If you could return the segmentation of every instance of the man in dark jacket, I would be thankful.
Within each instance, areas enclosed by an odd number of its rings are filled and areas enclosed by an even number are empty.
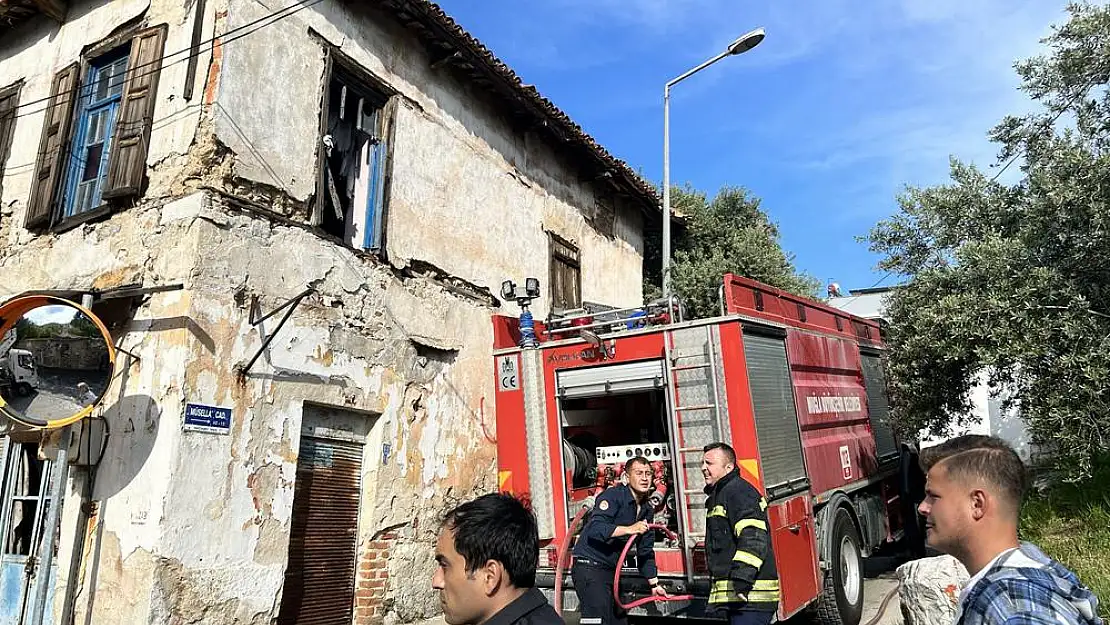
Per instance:
[[[731,625],[767,625],[776,612],[780,596],[780,588],[766,515],[767,502],[757,489],[738,474],[734,449],[720,442],[705,446],[702,467],[703,475],[706,481],[707,506],[706,531],[706,557],[712,582],[708,607],[712,613],[727,614]]]
[[[573,552],[575,560],[571,570],[575,591],[579,599],[581,625],[618,625],[627,622],[626,616],[616,603],[613,596],[613,580],[619,558],[630,536],[640,534],[636,549],[638,569],[651,585],[653,595],[667,597],[666,591],[658,584],[654,550],[654,531],[647,526],[652,522],[654,512],[649,501],[653,484],[653,468],[646,458],[638,456],[627,461],[624,468],[629,484],[610,487],[596,497],[593,510],[575,545]]]
[[[534,588],[539,549],[538,531],[535,517],[520,501],[507,494],[488,494],[459,506],[447,514],[439,533],[436,549],[437,566],[432,584],[440,593],[445,620],[450,625],[564,625],[562,621],[540,591]]]

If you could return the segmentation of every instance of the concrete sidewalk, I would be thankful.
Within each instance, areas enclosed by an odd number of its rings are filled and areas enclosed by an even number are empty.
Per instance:
[[[903,621],[899,599],[897,595],[898,581],[892,574],[865,580],[864,605],[861,624],[866,625],[877,616],[882,602],[891,591],[896,595],[889,601],[885,611],[882,616],[874,625],[902,625]]]

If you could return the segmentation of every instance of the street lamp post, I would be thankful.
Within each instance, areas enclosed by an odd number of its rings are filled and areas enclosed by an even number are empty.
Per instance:
[[[669,300],[671,295],[670,280],[671,256],[671,217],[670,194],[670,91],[674,85],[715,63],[727,57],[742,54],[757,46],[765,37],[765,30],[761,27],[744,34],[729,45],[726,50],[696,67],[666,83],[664,91],[664,155],[663,178],[663,211],[664,215],[663,226],[662,266],[663,296]]]

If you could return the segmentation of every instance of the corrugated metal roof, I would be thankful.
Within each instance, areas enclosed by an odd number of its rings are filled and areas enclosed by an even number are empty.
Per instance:
[[[405,26],[414,32],[430,49],[436,62],[450,65],[462,71],[525,115],[531,116],[557,141],[575,145],[598,165],[596,175],[606,177],[619,188],[652,209],[653,215],[661,210],[661,200],[655,188],[641,177],[625,162],[612,155],[551,101],[541,95],[535,87],[527,84],[506,64],[482,43],[463,28],[439,6],[429,0],[378,0],[380,6],[388,10]]]

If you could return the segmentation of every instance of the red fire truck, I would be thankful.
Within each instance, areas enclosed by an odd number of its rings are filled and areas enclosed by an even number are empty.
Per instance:
[[[863,605],[863,557],[903,536],[903,518],[916,524],[906,466],[911,449],[898,443],[889,422],[878,324],[745,278],[727,275],[721,290],[721,317],[683,322],[673,302],[650,308],[574,315],[534,322],[535,341],[517,317],[494,316],[497,438],[500,490],[526,496],[538,518],[541,542],[538,585],[570,611],[577,608],[572,579],[556,590],[556,561],[567,542],[570,523],[601,489],[619,482],[623,461],[635,455],[647,456],[656,467],[655,520],[671,529],[677,541],[657,532],[656,555],[661,581],[672,594],[693,594],[690,601],[649,603],[632,614],[699,617],[705,614],[709,585],[704,560],[705,495],[700,466],[703,445],[724,440],[736,449],[740,473],[764,492],[781,588],[780,621],[808,608],[828,624],[857,625]],[[629,598],[648,594],[647,584],[632,566],[622,570],[621,594]]]

